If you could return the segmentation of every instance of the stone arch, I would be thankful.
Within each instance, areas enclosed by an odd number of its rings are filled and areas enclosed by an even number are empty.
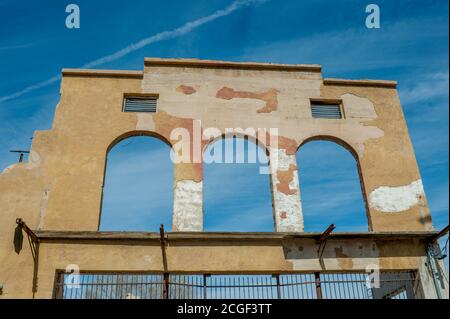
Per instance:
[[[326,141],[335,143],[343,147],[352,154],[356,161],[358,166],[359,166],[359,156],[354,147],[342,139],[338,137],[329,135],[316,135],[307,138],[303,140],[300,144],[297,149],[297,153],[299,151],[301,147],[308,143],[315,141]]]
[[[102,180],[102,187],[100,201],[100,209],[99,213],[97,229],[100,230],[103,212],[104,204],[104,192],[107,173],[108,165],[108,157],[111,151],[118,145],[126,140],[131,139],[137,137],[147,137],[156,141],[161,142],[165,145],[169,147],[168,153],[172,149],[172,145],[166,138],[155,132],[151,131],[132,131],[122,134],[117,137],[108,145],[106,149],[105,156]],[[167,161],[170,162],[170,158],[168,155]],[[173,164],[171,164],[172,170],[173,175]],[[171,180],[173,186],[173,176]],[[170,204],[172,205],[172,201]]]
[[[205,174],[204,175],[204,183],[206,183],[204,198],[205,208],[205,227],[206,231],[273,231],[274,224],[272,210],[270,178],[267,173],[259,176],[252,175],[260,172],[255,168],[261,164],[258,159],[260,155],[256,154],[256,162],[254,167],[247,167],[239,166],[239,164],[248,165],[247,157],[244,163],[237,163],[229,164],[235,166],[227,166],[219,167],[220,163],[204,163]],[[267,160],[263,165],[268,167],[269,162],[268,151],[266,147],[255,138],[246,138],[244,134],[231,134],[223,134],[209,141],[203,150],[203,154],[216,143],[223,141],[220,145],[224,151],[225,143],[230,140],[233,140],[233,148],[235,152],[234,140],[244,140],[246,151],[250,147],[255,147],[256,152],[263,152]],[[226,174],[225,178],[220,180],[222,188],[214,191],[214,184],[218,179],[214,174],[219,170],[224,170],[231,174]],[[242,209],[238,209],[233,212],[232,205],[219,205],[220,201],[227,202],[228,199],[242,206]],[[249,175],[244,174],[238,176],[247,175],[237,182],[234,178],[232,171],[236,171],[240,172],[241,169],[247,171]],[[217,192],[221,194],[216,203],[208,199],[210,192]],[[213,220],[212,212],[216,213],[216,217],[228,226],[219,226]],[[239,216],[239,222],[229,226],[228,223]],[[235,194],[239,194],[243,193],[244,201],[238,196],[234,197],[231,193]],[[253,201],[250,197],[245,195],[247,191],[254,196]],[[220,207],[219,212],[213,208],[216,206]],[[266,183],[266,187],[262,187],[262,183]],[[212,170],[207,169],[211,165]],[[232,190],[230,185],[234,185]],[[248,222],[243,221],[248,218]],[[227,192],[231,189],[232,192]],[[261,194],[264,196],[257,196]]]
[[[263,148],[268,159],[269,160],[270,151],[267,143],[263,143],[257,136],[253,136],[245,134],[241,132],[236,132],[230,133],[232,132],[225,133],[221,132],[221,134],[215,137],[208,140],[204,140],[202,144],[202,154],[204,154],[205,150],[216,142],[220,140],[224,140],[228,138],[234,138],[232,137],[238,138],[247,139],[252,142],[258,147],[259,147]]]
[[[296,152],[298,154],[302,147],[307,144],[318,141],[324,141],[333,143],[339,145],[351,154],[355,161],[358,176],[359,180],[362,199],[364,203],[365,210],[368,226],[369,231],[372,231],[372,225],[371,218],[366,191],[366,188],[364,182],[364,176],[362,170],[358,153],[352,145],[339,137],[327,135],[317,135],[306,138],[302,141],[299,146]],[[300,177],[300,171],[299,174]]]
[[[117,144],[123,140],[124,140],[131,137],[142,136],[146,136],[155,138],[160,140],[167,144],[168,146],[172,148],[172,145],[170,141],[163,136],[153,131],[145,131],[140,130],[136,131],[130,131],[123,134],[122,134],[114,139],[108,146],[106,150],[106,155],[108,155],[109,151]]]

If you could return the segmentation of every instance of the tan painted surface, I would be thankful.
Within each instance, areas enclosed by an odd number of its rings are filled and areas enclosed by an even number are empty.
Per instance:
[[[98,230],[107,153],[120,139],[139,134],[156,136],[173,145],[176,141],[169,136],[173,128],[182,127],[193,133],[193,120],[201,120],[201,128],[214,127],[224,134],[226,128],[278,128],[278,152],[293,157],[300,146],[312,139],[329,139],[344,145],[353,153],[359,164],[364,197],[369,198],[375,190],[406,187],[419,180],[420,175],[394,82],[370,81],[322,80],[320,65],[286,65],[189,60],[146,59],[144,71],[116,71],[64,70],[61,85],[61,97],[56,110],[52,130],[35,132],[29,162],[12,165],[0,174],[0,283],[5,285],[3,297],[30,297],[33,266],[29,248],[25,240],[21,254],[14,252],[13,240],[16,217],[22,217],[32,229],[55,230]],[[206,247],[185,246],[169,249],[170,260],[180,269],[223,271],[244,268],[249,270],[314,270],[318,264],[311,260],[305,263],[296,261],[296,255],[283,256],[281,247],[243,247],[233,244],[217,246],[210,242]],[[80,245],[43,244],[41,249],[40,282],[38,296],[49,297],[55,270],[69,263],[79,263],[83,268],[128,269],[153,267],[149,260],[159,265],[160,251],[156,248],[130,245],[86,246]],[[203,181],[203,166],[201,162],[176,164],[174,168],[178,202],[174,202],[174,230],[201,230],[203,217],[201,187],[196,187]],[[278,229],[304,230],[297,173],[289,171],[289,166],[271,170],[275,221]],[[403,211],[383,211],[383,198],[377,197],[376,205],[367,204],[368,228],[375,231],[396,230],[431,230],[431,221],[424,192],[416,203],[409,203]],[[123,113],[123,99],[126,94],[158,94],[158,112],[154,114]],[[313,119],[311,115],[310,99],[341,100],[345,118],[338,120]],[[329,246],[325,252],[331,256],[324,264],[341,269],[352,269],[363,266],[359,259],[350,261],[344,257],[353,252],[349,242],[335,247]],[[392,256],[379,259],[384,268],[419,268],[415,258],[396,257],[404,251],[418,249],[413,241],[400,250],[394,249]],[[377,253],[369,253],[369,247],[365,247],[360,258],[372,260],[386,248],[378,246]],[[305,249],[314,249],[312,245],[305,244]],[[288,200],[282,196],[297,196]]]
[[[417,267],[420,259],[420,243],[404,241],[396,242],[389,241],[385,242],[333,240],[328,243],[323,255],[323,267],[317,257],[317,242],[312,239],[303,239],[299,240],[273,241],[227,241],[225,245],[223,240],[169,242],[167,249],[168,272],[206,273],[283,273],[321,271],[338,272],[345,270],[365,272],[368,264],[375,264],[382,269],[408,270]],[[77,264],[82,271],[139,271],[164,272],[159,242],[147,243],[129,241],[121,244],[112,242],[42,243],[40,251],[39,276],[37,298],[51,298],[56,270],[64,270],[68,264]]]

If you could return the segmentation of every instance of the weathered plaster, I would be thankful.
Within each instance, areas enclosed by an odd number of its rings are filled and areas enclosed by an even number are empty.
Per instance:
[[[290,165],[287,171],[277,171],[277,178],[279,182],[277,183],[276,188],[277,186],[277,191],[281,192],[287,195],[291,195],[299,193],[298,192],[298,187],[293,189],[290,188],[290,184],[294,179],[294,175],[297,170],[297,166],[294,164],[290,164]]]
[[[384,186],[379,187],[370,193],[369,200],[370,207],[379,211],[393,213],[405,211],[414,206],[419,205],[421,197],[425,195],[421,179],[407,185],[394,187]]]
[[[438,291],[443,299],[449,299],[449,292],[448,273],[444,264],[443,260],[437,260],[436,263],[440,269],[442,277],[441,281],[437,280],[437,288],[433,279],[433,275],[430,267],[429,260],[426,256],[421,256],[418,271],[418,278],[420,281],[420,285],[418,288],[419,298],[428,299],[438,299]]]
[[[423,231],[431,229],[431,218],[424,196],[420,205],[412,204],[414,192],[424,194],[419,185],[411,186],[411,181],[420,181],[420,175],[395,84],[376,81],[323,80],[319,66],[292,66],[268,64],[178,60],[146,60],[143,72],[79,70],[63,72],[60,98],[51,130],[36,132],[28,162],[13,164],[0,175],[0,282],[4,284],[4,294],[0,298],[30,298],[34,262],[26,244],[17,255],[13,245],[15,218],[22,217],[32,229],[79,231],[98,231],[107,151],[117,140],[135,134],[146,134],[160,137],[173,146],[170,134],[174,128],[185,128],[191,134],[194,129],[194,121],[201,121],[201,128],[213,127],[222,132],[227,128],[278,128],[278,146],[269,144],[271,183],[276,231],[303,232],[303,220],[295,156],[298,147],[308,139],[326,137],[341,141],[355,151],[363,178],[362,188],[368,199],[372,195],[375,205],[368,205],[367,213],[372,231]],[[177,244],[172,241],[167,251],[171,270],[200,272],[284,272],[321,270],[322,265],[317,259],[317,244],[315,240],[304,240],[297,244],[298,257],[285,255],[283,247],[272,242],[262,241],[244,244],[237,239],[218,243],[211,239],[194,242]],[[46,243],[41,245],[37,298],[51,297],[56,269],[64,269],[68,264],[78,263],[83,270],[133,270],[162,271],[160,243],[121,241],[90,245],[76,241],[71,243]],[[419,259],[424,255],[424,243],[415,241],[377,243],[373,251],[373,245],[364,244],[359,248],[356,240],[328,243],[323,255],[323,264],[329,271],[364,270],[367,263],[378,263],[382,269],[419,269]],[[201,231],[203,222],[202,199],[203,164],[203,162],[174,164],[174,197],[173,230]],[[124,95],[131,94],[159,94],[157,114],[135,114],[122,111]],[[337,120],[314,119],[311,115],[310,100],[319,99],[342,100],[345,118]],[[193,88],[197,91],[189,95],[176,90],[182,85]],[[227,99],[216,97],[222,88],[232,88],[225,91]],[[394,214],[386,214],[385,210],[395,210]],[[45,189],[51,190],[50,194],[42,195]]]
[[[177,87],[176,91],[184,94],[189,95],[193,94],[197,91],[191,86],[183,85],[181,85]]]
[[[330,242],[326,245],[322,255],[322,259],[318,259],[318,246],[316,241],[310,240],[309,242],[305,241],[290,242],[285,244],[286,254],[286,261],[291,264],[293,270],[301,271],[306,269],[339,271],[344,270],[359,270],[365,271],[368,266],[375,265],[380,266],[380,253],[375,243],[367,242],[356,242],[344,241]]]
[[[44,228],[45,218],[47,212],[49,195],[50,195],[50,191],[49,189],[45,189],[43,192],[40,208],[39,221],[37,228],[39,230]]]
[[[353,94],[347,93],[341,96],[344,107],[345,115],[346,118],[356,118],[369,120],[377,118],[377,116],[374,105],[369,99],[362,97],[357,96]]]
[[[203,183],[189,180],[176,181],[174,192],[174,198],[173,227],[173,231],[203,231],[203,196],[202,198],[203,190]]]
[[[277,89],[270,89],[265,92],[259,92],[235,91],[233,88],[224,87],[217,92],[216,97],[223,99],[230,100],[234,98],[245,98],[256,99],[261,100],[265,102],[265,107],[261,108],[256,111],[258,113],[269,113],[277,110],[278,104],[277,96],[279,92]]]
[[[136,129],[138,131],[154,131],[155,129],[155,124],[153,119],[153,115],[149,113],[136,113],[137,120]]]
[[[273,197],[273,211],[276,231],[283,232],[300,232],[304,230],[303,221],[303,217],[300,198],[298,175],[295,155],[290,155],[286,154],[286,150],[282,149],[270,148],[270,164],[271,178]]]

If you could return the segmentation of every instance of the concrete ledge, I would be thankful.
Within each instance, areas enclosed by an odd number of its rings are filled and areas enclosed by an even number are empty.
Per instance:
[[[307,233],[278,233],[272,232],[268,233],[242,232],[170,232],[165,234],[168,240],[180,241],[193,240],[197,241],[218,240],[224,241],[259,240],[276,241],[288,239],[319,239],[322,233],[313,232]],[[34,231],[40,241],[77,240],[134,240],[159,241],[160,235],[156,232],[112,232],[90,231]],[[372,240],[387,240],[410,239],[423,239],[421,240],[431,239],[439,232],[435,231],[416,231],[414,232],[353,232],[331,233],[328,239],[349,239]]]
[[[75,76],[98,77],[116,77],[135,78],[142,79],[143,75],[143,71],[133,70],[113,70],[91,69],[77,69],[65,68],[61,70],[63,76]]]
[[[171,59],[149,58],[144,58],[144,66],[164,66],[185,67],[208,68],[237,69],[264,70],[289,71],[318,72],[320,73],[322,68],[321,65],[315,64],[285,64],[269,63],[247,62],[236,62],[212,60],[188,59]]]
[[[395,81],[383,80],[370,80],[366,79],[356,80],[344,79],[330,78],[326,78],[322,81],[324,85],[328,85],[349,86],[374,87],[389,88],[396,88],[397,86],[397,82]]]

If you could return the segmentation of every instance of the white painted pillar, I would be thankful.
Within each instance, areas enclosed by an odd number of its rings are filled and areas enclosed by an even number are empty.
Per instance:
[[[203,181],[197,182],[190,180],[182,180],[176,182],[174,189],[173,231],[195,231],[199,232],[203,230],[203,193],[202,195],[203,187]]]
[[[304,232],[304,227],[303,216],[300,197],[299,181],[295,154],[287,154],[285,149],[270,148],[270,165],[272,197],[273,201],[273,211],[275,223],[275,232]]]
[[[176,163],[174,170],[174,182],[173,205],[172,227],[172,231],[189,231],[198,232],[203,231],[203,170],[201,164],[180,163]]]

